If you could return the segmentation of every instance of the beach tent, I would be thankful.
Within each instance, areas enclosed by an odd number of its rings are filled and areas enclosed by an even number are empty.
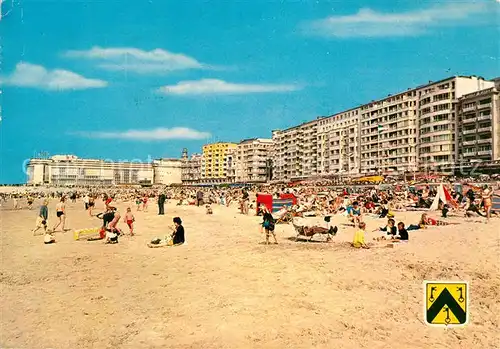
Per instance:
[[[448,204],[454,206],[456,206],[456,204],[446,188],[441,183],[437,189],[437,194],[430,208],[430,210],[438,210],[439,205],[439,201],[443,202],[444,204]]]
[[[260,205],[265,205],[272,213],[281,210],[285,206],[290,207],[297,204],[297,197],[293,194],[281,194],[279,199],[273,198],[272,194],[258,193],[257,196],[257,203],[256,208],[257,212]]]

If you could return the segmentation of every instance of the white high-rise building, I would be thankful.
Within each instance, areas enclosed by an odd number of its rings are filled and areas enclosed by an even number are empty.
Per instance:
[[[317,148],[318,174],[322,176],[345,174],[357,174],[360,170],[360,153],[359,124],[360,108],[356,108],[337,114],[331,116],[318,119],[317,134]]]
[[[236,155],[236,182],[244,183],[249,182],[266,182],[268,174],[268,165],[273,145],[273,139],[268,139],[255,138],[241,141],[237,146]]]

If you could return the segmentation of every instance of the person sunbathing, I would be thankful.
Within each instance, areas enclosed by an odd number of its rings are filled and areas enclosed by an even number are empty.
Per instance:
[[[316,225],[312,226],[300,226],[292,222],[292,223],[298,235],[296,236],[302,235],[308,237],[312,237],[317,234],[324,234],[328,235],[327,237],[327,241],[330,241],[332,236],[334,236],[337,234],[338,230],[337,226],[331,226],[328,228]],[[330,221],[330,216],[325,216],[324,221],[328,224]]]

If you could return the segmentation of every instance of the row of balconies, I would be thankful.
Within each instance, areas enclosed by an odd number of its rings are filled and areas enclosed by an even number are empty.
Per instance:
[[[466,135],[469,134],[479,133],[486,132],[491,132],[492,130],[492,126],[487,126],[489,127],[485,127],[470,129],[464,129],[462,130],[462,134]]]

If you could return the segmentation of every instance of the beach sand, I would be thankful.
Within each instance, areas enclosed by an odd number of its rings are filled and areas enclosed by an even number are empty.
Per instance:
[[[124,236],[116,245],[107,245],[100,241],[74,241],[72,232],[56,233],[57,244],[43,245],[43,236],[32,236],[39,204],[38,200],[33,210],[10,211],[4,203],[1,213],[1,327],[0,348],[329,348],[498,348],[500,341],[500,237],[498,219],[489,224],[465,222],[461,224],[410,232],[410,243],[393,248],[353,249],[349,247],[355,228],[344,226],[345,217],[334,217],[340,231],[332,243],[292,242],[295,235],[292,225],[277,225],[278,245],[263,246],[264,236],[259,233],[260,217],[239,215],[235,207],[227,208],[214,205],[214,216],[206,215],[203,207],[166,205],[166,216],[158,216],[153,202],[147,213],[135,212],[137,237]],[[470,282],[470,322],[466,327],[454,329],[435,328],[424,325],[423,280],[465,280]],[[175,215],[184,220],[188,244],[180,247],[152,249],[145,246],[154,237],[164,237]],[[101,221],[87,216],[82,203],[67,203],[67,227],[75,229],[99,226]],[[404,221],[407,225],[418,221],[419,213],[410,212],[396,214],[396,221]],[[368,231],[384,224],[385,220],[367,219]],[[50,205],[49,227],[55,224],[55,199]],[[117,203],[123,217],[126,203]],[[379,234],[368,232],[367,241]],[[102,211],[103,205],[100,201],[96,213]],[[127,231],[126,224],[120,223],[122,230]]]

